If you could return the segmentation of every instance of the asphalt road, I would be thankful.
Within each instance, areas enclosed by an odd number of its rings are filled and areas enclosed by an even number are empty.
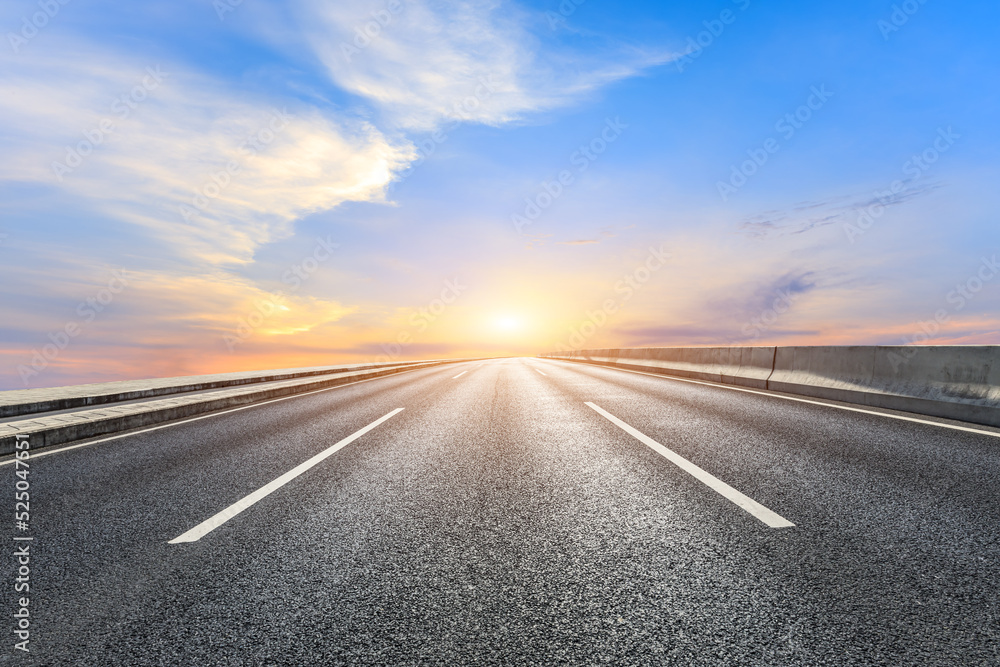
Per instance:
[[[702,384],[565,362],[536,359],[503,359],[418,370],[218,415],[30,460],[31,510],[30,545],[30,654],[14,649],[16,558],[6,558],[0,663],[29,665],[376,665],[545,664],[730,665],[998,665],[1000,655],[1000,438]],[[284,475],[286,482],[222,523],[211,518]],[[653,447],[662,446],[705,472],[700,480]],[[15,466],[0,467],[12,515]],[[775,528],[745,506],[769,511],[787,524]],[[384,417],[384,421],[338,449],[330,448]],[[170,543],[202,526],[196,540]]]

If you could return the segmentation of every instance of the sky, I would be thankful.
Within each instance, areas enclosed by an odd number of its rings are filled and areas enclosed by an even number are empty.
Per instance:
[[[1000,123],[1000,6],[993,2],[851,0],[835,3],[747,0],[685,2],[340,0],[146,0],[5,0],[0,18],[0,389],[343,363],[537,354],[555,350],[685,345],[1000,344]]]

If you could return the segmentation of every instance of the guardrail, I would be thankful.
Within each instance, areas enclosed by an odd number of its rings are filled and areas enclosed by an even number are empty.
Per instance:
[[[787,347],[683,347],[586,350],[540,355],[544,357],[584,362],[752,387],[995,426],[1000,426],[1000,346],[791,346]]]
[[[174,394],[259,383],[287,380],[343,372],[402,366],[416,362],[384,362],[386,363],[354,364],[274,370],[239,372],[220,374],[120,381],[50,388],[0,391],[0,418],[70,409]],[[440,360],[426,360],[421,363]]]
[[[204,414],[222,409],[247,405],[274,398],[279,398],[417,369],[472,360],[460,359],[343,366],[176,378],[82,385],[44,390],[21,390],[0,393],[9,406],[25,405],[23,398],[28,395],[33,404],[60,405],[88,405],[89,409],[0,422],[0,455],[13,453],[16,436],[29,436],[32,450],[40,448],[124,431],[181,418]],[[171,394],[169,397],[135,403],[125,401]],[[108,391],[109,385],[120,385],[117,391]],[[45,392],[52,392],[53,396],[45,399]],[[96,406],[88,398],[100,400]],[[35,414],[37,409],[19,414]],[[215,389],[207,393],[196,393],[207,389]],[[68,408],[49,408],[49,412]],[[13,399],[3,394],[18,394]]]

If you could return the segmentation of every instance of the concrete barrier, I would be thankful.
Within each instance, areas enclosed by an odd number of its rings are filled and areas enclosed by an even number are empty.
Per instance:
[[[248,405],[265,400],[284,397],[402,372],[470,360],[442,360],[426,362],[412,362],[402,365],[303,377],[259,385],[229,387],[205,394],[182,394],[139,403],[101,406],[82,411],[30,418],[0,423],[0,456],[12,453],[18,435],[29,437],[32,450],[103,435],[107,435],[187,417],[204,414],[223,409]]]
[[[872,346],[844,346],[838,347],[817,346],[813,347],[779,347],[776,351],[774,369],[768,380],[768,389],[854,403],[864,403],[862,395],[871,389],[876,348]]]
[[[752,347],[730,348],[734,350],[739,350],[740,358],[740,364],[738,372],[730,378],[723,377],[723,382],[762,389],[767,389],[767,382],[773,370],[775,356],[777,347]]]
[[[563,353],[559,355],[541,355],[556,358],[583,361],[622,368],[662,373],[668,375],[746,386],[764,388],[773,366],[774,348],[731,347],[672,348],[602,349]]]
[[[673,374],[685,377],[721,382],[723,376],[732,376],[738,372],[739,364],[738,360],[734,363],[728,348],[711,347],[713,348],[656,348],[643,351],[623,350],[619,356],[619,365],[626,367],[641,367],[651,361],[659,368],[671,370]]]
[[[403,366],[416,362],[386,362],[381,363],[357,364],[259,371],[253,371],[206,375],[119,381],[62,387],[5,391],[0,392],[0,418],[40,413],[190,392],[268,382],[272,382],[344,372]]]
[[[768,384],[770,389],[983,424],[1000,426],[1000,346],[879,346],[850,348],[834,347],[801,347],[779,348],[774,371]]]
[[[720,382],[909,412],[1000,427],[1000,346],[793,346],[787,347],[672,348],[607,349],[578,351],[541,356]]]

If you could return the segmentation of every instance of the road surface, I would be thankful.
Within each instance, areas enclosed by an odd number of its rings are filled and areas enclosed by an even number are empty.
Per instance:
[[[555,360],[500,359],[413,371],[199,418],[30,459],[31,512],[30,537],[30,554],[30,654],[14,649],[16,559],[8,556],[2,664],[92,665],[559,665],[1000,665],[1000,439],[995,428],[957,429],[940,420],[912,421],[810,401]],[[13,515],[16,472],[8,460],[0,469]]]

